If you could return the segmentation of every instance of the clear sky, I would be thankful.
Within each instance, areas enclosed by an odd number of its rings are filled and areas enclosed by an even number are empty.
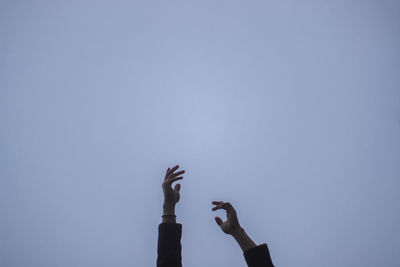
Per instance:
[[[268,242],[274,263],[278,266],[330,267],[337,266],[400,266],[400,5],[398,1],[300,1],[296,0],[236,1],[4,1],[0,2],[0,266],[83,266],[156,266],[157,225],[161,222],[162,200],[161,182],[167,167],[179,164],[187,171],[182,184],[181,202],[177,206],[178,222],[183,224],[183,264],[187,267],[223,267],[246,266],[241,250],[231,237],[221,232],[213,218],[224,213],[211,211],[211,200],[230,201],[237,209],[240,222],[257,244]]]

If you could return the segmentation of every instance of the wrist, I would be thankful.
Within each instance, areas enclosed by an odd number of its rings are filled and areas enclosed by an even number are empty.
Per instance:
[[[165,223],[176,223],[176,216],[174,215],[163,215],[162,218],[162,222]]]
[[[244,235],[245,234],[245,230],[240,226],[239,227],[231,232],[231,235],[235,238],[239,238],[239,237]]]
[[[175,215],[175,204],[169,203],[164,203],[163,206],[163,215],[166,214],[171,214]]]
[[[162,222],[165,223],[176,223],[175,208],[175,204],[173,203],[164,203],[163,206],[163,211]],[[164,216],[165,215],[167,216]]]

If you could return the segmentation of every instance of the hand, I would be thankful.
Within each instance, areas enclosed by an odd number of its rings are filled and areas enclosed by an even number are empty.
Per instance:
[[[216,222],[220,227],[224,233],[234,235],[243,230],[240,225],[238,220],[236,211],[235,210],[232,205],[228,202],[218,201],[213,201],[212,204],[217,205],[211,209],[214,211],[219,209],[223,209],[226,211],[227,219],[228,220],[224,221],[219,217],[215,217]]]
[[[217,205],[211,209],[214,211],[220,209],[225,209],[227,216],[227,221],[222,221],[221,217],[215,217],[215,221],[220,227],[224,233],[232,235],[235,239],[241,248],[243,252],[255,247],[256,245],[252,239],[251,239],[240,225],[237,216],[236,212],[232,205],[228,202],[218,201],[213,201],[212,204]]]
[[[171,169],[169,167],[167,170],[162,187],[164,195],[164,206],[172,207],[173,205],[173,208],[178,201],[179,201],[180,197],[179,190],[180,192],[180,185],[179,183],[175,185],[173,190],[171,186],[173,182],[183,179],[183,177],[178,175],[184,174],[182,173],[186,172],[184,170],[176,172],[175,174],[175,172],[179,167],[179,165],[177,165]]]

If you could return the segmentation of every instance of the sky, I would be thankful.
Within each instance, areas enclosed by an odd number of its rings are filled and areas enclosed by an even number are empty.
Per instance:
[[[223,233],[214,221],[216,215],[225,218],[222,211],[211,212],[211,200],[230,201],[237,211],[241,225],[257,244],[267,243],[275,266],[335,267],[340,266],[400,266],[400,240],[400,22],[398,1],[378,0],[299,1],[295,0],[222,1],[102,1],[17,1],[1,0],[0,8],[0,266],[64,267],[75,266],[156,266],[157,228],[161,220],[163,199],[161,185],[166,169],[178,163],[186,171],[182,184],[180,201],[177,205],[177,221],[183,225],[182,246],[183,265],[194,267],[206,266],[233,267],[246,266],[242,252],[233,238]]]

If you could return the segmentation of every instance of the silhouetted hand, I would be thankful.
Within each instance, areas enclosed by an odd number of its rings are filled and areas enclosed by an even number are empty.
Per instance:
[[[182,176],[178,176],[185,172],[184,170],[174,173],[180,167],[177,164],[175,167],[167,169],[162,186],[164,197],[162,222],[167,223],[176,223],[175,208],[176,203],[180,200],[180,184],[176,184],[172,189],[172,183],[183,178]]]
[[[236,212],[232,205],[228,202],[218,201],[213,201],[212,204],[217,205],[211,209],[214,211],[219,209],[223,209],[226,211],[227,219],[226,221],[223,221],[220,217],[216,216],[215,219],[216,222],[220,227],[224,233],[233,235],[237,233],[242,229],[239,223]]]
[[[172,188],[172,183],[178,180],[184,179],[183,178],[183,177],[178,175],[184,174],[182,173],[186,172],[183,170],[175,173],[175,172],[179,167],[179,165],[177,165],[171,169],[169,167],[167,170],[162,187],[164,195],[164,205],[171,206],[173,206],[179,201],[180,197],[180,185],[179,183],[175,185],[173,189]]]
[[[226,211],[227,219],[228,220],[224,221],[219,217],[215,217],[215,221],[220,227],[224,233],[232,235],[237,242],[241,248],[243,252],[255,247],[256,245],[253,240],[249,237],[245,231],[239,223],[236,212],[232,205],[228,202],[218,201],[213,201],[212,204],[217,205],[211,209],[214,211],[219,209],[223,209]]]

